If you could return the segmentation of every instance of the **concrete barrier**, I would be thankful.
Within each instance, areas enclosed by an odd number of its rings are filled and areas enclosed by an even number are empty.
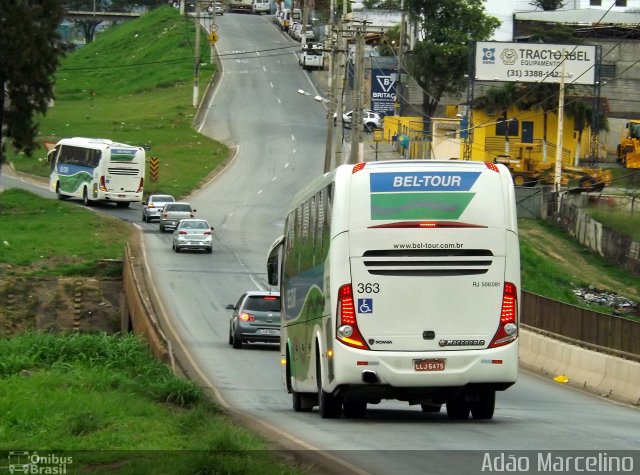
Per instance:
[[[529,330],[520,329],[520,363],[524,366],[553,376],[562,375],[567,377],[570,384],[625,403],[640,405],[640,363],[586,349],[579,346],[565,343]]]

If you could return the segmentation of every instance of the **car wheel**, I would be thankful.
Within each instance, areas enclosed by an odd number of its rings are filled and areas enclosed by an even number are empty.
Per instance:
[[[160,223],[159,228],[160,232],[164,232],[165,230],[164,226],[161,224]]]
[[[242,341],[237,334],[234,334],[233,338],[233,342],[232,345],[234,349],[241,349],[242,347]]]
[[[368,133],[372,133],[375,128],[375,126],[374,125],[370,123],[366,123],[364,126],[364,130]]]
[[[144,212],[142,214],[142,221],[144,222],[148,222],[148,220]]]
[[[173,250],[177,253],[181,252],[180,251],[179,247],[175,245],[173,245]]]

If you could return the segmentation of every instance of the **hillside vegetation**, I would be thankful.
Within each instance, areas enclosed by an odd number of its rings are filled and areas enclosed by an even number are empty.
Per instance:
[[[176,9],[169,7],[160,7],[135,20],[110,28],[99,35],[95,41],[67,56],[56,74],[56,101],[45,116],[40,118],[39,137],[41,148],[31,157],[9,153],[9,159],[18,170],[45,177],[49,175],[44,142],[55,142],[62,138],[79,136],[110,139],[118,142],[146,146],[148,157],[157,157],[161,163],[158,182],[151,182],[148,172],[145,182],[145,193],[162,192],[181,197],[195,189],[201,181],[227,158],[228,148],[193,131],[192,124],[197,110],[192,105],[193,96],[194,40],[194,20],[181,17]],[[216,71],[216,65],[202,64],[200,71],[201,96]],[[208,44],[204,42],[201,57],[208,58]]]

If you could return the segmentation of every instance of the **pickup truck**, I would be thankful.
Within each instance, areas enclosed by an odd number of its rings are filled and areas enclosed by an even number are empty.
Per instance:
[[[322,69],[324,68],[324,46],[320,43],[306,43],[303,48],[299,57],[299,64],[305,69],[309,69],[313,68]]]

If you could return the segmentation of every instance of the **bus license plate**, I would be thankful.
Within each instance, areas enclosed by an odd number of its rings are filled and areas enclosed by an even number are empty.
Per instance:
[[[422,359],[420,360],[414,360],[414,367],[415,371],[442,371],[445,369],[445,365],[446,359]]]

